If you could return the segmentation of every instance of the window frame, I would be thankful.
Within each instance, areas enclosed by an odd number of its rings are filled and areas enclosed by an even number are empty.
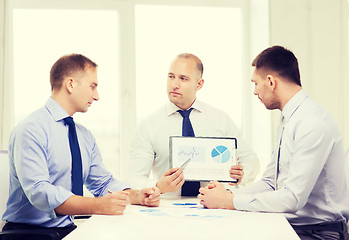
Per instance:
[[[132,133],[136,127],[136,104],[135,41],[135,6],[138,4],[180,6],[201,6],[222,7],[241,8],[243,30],[242,37],[242,70],[242,78],[247,80],[243,82],[243,106],[242,121],[243,125],[242,130],[246,139],[250,139],[252,133],[249,129],[252,122],[251,118],[252,114],[250,108],[251,102],[249,77],[250,47],[249,1],[239,0],[218,0],[214,1],[208,0],[102,0],[77,0],[73,1],[67,0],[0,0],[0,12],[1,13],[0,25],[5,27],[0,30],[0,47],[4,50],[0,57],[0,85],[2,94],[0,98],[0,147],[7,150],[8,138],[11,130],[14,126],[13,99],[13,94],[14,90],[13,85],[13,28],[12,15],[13,9],[19,8],[24,9],[65,9],[88,10],[106,10],[110,9],[118,11],[119,15],[120,29],[120,75],[121,79],[120,86],[118,90],[120,101],[120,143],[120,176],[123,180],[127,175],[128,161],[128,151],[132,138]]]

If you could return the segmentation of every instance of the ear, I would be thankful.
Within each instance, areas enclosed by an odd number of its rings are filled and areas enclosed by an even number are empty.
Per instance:
[[[72,77],[69,77],[66,79],[64,84],[66,88],[69,93],[72,93],[74,88],[75,88],[76,83]]]
[[[197,90],[199,90],[203,87],[204,83],[204,78],[203,80],[202,78],[198,80],[197,86]]]
[[[267,75],[268,86],[272,89],[270,90],[275,90],[276,86],[276,80],[273,75]]]

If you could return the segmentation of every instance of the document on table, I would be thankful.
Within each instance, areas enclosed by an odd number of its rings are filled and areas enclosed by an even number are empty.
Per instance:
[[[229,170],[232,165],[236,165],[237,157],[237,138],[219,137],[192,137],[170,136],[170,157],[170,168],[177,167],[181,167],[182,165],[184,176],[187,181],[207,181],[216,180],[224,182],[237,182],[237,179],[232,179],[229,175]]]

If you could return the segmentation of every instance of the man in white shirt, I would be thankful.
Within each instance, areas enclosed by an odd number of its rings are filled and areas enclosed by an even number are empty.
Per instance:
[[[196,99],[196,93],[204,86],[204,80],[202,79],[203,67],[200,59],[192,54],[182,54],[177,56],[170,66],[167,82],[167,91],[170,102],[150,115],[142,121],[138,127],[132,145],[131,143],[129,174],[128,183],[134,187],[156,186],[160,189],[161,193],[166,193],[171,192],[176,196],[180,195],[181,188],[185,181],[182,168],[174,168],[170,169],[169,162],[169,136],[182,136],[182,123],[183,119],[178,110],[186,110],[193,108],[189,116],[195,136],[215,136],[236,137],[238,145],[238,156],[240,164],[233,166],[229,169],[231,177],[239,180],[238,183],[245,183],[253,181],[259,170],[259,161],[256,155],[242,138],[239,130],[227,114]],[[199,187],[198,186],[197,191],[190,192],[192,196],[197,196]],[[152,171],[153,178],[149,178]]]
[[[267,109],[279,109],[282,115],[275,146],[271,161],[267,167],[261,180],[244,188],[228,191],[218,182],[212,182],[205,188],[201,188],[199,197],[201,204],[209,208],[220,208],[267,212],[282,212],[302,239],[344,239],[347,234],[346,225],[349,215],[349,202],[344,169],[344,154],[341,134],[330,114],[309,97],[301,86],[297,59],[292,52],[280,46],[273,46],[260,53],[254,60],[252,64],[254,68],[251,81],[255,84],[255,93]]]

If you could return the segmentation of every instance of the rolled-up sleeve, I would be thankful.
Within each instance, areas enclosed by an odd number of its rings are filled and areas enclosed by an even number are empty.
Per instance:
[[[35,207],[45,212],[49,213],[51,217],[55,217],[54,209],[60,205],[73,195],[72,193],[61,186],[54,186],[51,181],[47,163],[47,152],[43,147],[45,140],[41,138],[42,134],[35,132],[41,130],[33,126],[26,126],[26,129],[20,130],[16,136],[17,140],[13,146],[13,151],[12,162],[14,163],[18,178],[24,192],[31,204]]]

